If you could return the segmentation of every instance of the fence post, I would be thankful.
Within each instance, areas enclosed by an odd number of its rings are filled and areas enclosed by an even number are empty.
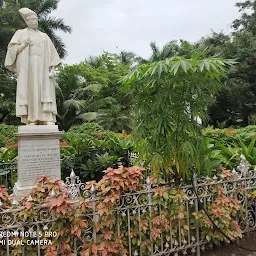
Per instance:
[[[200,256],[201,255],[200,246],[200,232],[199,227],[197,222],[196,225],[196,241],[197,245],[196,248],[197,256]],[[196,193],[196,191],[194,192],[195,196],[195,212],[198,213],[199,211],[198,204],[200,203],[197,198]],[[197,176],[194,172],[193,177],[193,181],[195,190],[197,190]]]
[[[150,218],[149,222],[150,234],[151,250],[151,256],[153,255],[153,247],[152,230],[152,193],[151,182],[149,177],[147,177],[146,181],[146,185],[148,196],[148,203]]]
[[[97,218],[96,213],[97,215],[96,210],[96,196],[95,191],[96,193],[95,188],[93,184],[90,190],[91,196],[92,207],[93,213],[93,239],[95,243],[96,241],[96,228]]]

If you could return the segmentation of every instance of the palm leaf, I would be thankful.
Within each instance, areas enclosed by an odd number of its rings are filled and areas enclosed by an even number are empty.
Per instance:
[[[98,116],[98,113],[96,112],[86,112],[88,113],[84,113],[77,116],[76,119],[79,119],[84,121],[85,122],[90,122],[96,120]]]
[[[57,9],[59,0],[45,0],[41,3],[43,4],[38,5],[37,9],[36,10],[36,11],[39,16],[42,15],[47,15],[51,13],[53,11]],[[36,2],[38,1],[33,1]]]
[[[106,107],[106,105],[115,103],[116,101],[116,99],[112,97],[104,97],[106,98],[99,99],[94,101],[86,106],[86,109],[89,110],[94,110],[94,111],[99,109],[102,108]]]
[[[46,25],[47,23],[48,28],[50,28],[54,30],[60,30],[66,33],[71,33],[72,30],[70,26],[66,25],[65,24],[63,20],[64,19],[53,17],[44,17],[39,21],[41,22],[43,21]]]
[[[97,92],[98,92],[102,89],[103,85],[101,84],[91,84],[87,86],[84,88],[84,89],[88,91]]]
[[[83,109],[86,103],[87,102],[83,100],[69,99],[71,100],[66,100],[63,105],[64,105],[65,108],[69,109],[73,108],[74,109],[79,110]]]

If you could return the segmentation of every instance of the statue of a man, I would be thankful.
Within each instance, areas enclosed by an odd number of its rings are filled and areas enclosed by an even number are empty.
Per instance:
[[[21,122],[30,125],[35,125],[39,124],[48,125],[54,125],[56,121],[57,109],[56,104],[55,87],[54,74],[55,68],[60,62],[60,58],[52,42],[47,34],[43,33],[38,30],[38,21],[37,14],[33,11],[27,8],[22,8],[19,11],[28,27],[28,28],[16,31],[9,44],[4,66],[17,74],[16,114],[16,116],[21,117]]]

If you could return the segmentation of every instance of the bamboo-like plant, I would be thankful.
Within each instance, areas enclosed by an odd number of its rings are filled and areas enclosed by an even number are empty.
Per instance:
[[[134,132],[134,136],[137,142],[142,141],[140,149],[140,157],[148,160],[152,167],[156,172],[168,170],[178,178],[184,178],[189,177],[189,169],[195,167],[195,163],[197,156],[195,145],[197,137],[201,135],[201,127],[197,122],[197,117],[200,117],[204,123],[207,119],[207,106],[211,105],[215,100],[215,96],[219,91],[221,87],[221,78],[225,77],[226,69],[236,63],[232,60],[226,60],[214,57],[205,59],[194,57],[190,59],[186,59],[179,57],[173,57],[173,58],[152,63],[142,65],[131,72],[124,78],[123,90],[127,92],[134,100],[134,108],[136,111],[136,120]]]

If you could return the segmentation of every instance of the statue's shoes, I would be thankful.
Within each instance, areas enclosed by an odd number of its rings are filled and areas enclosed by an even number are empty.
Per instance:
[[[43,123],[46,125],[55,125],[55,123],[54,122],[50,122],[48,121]]]

